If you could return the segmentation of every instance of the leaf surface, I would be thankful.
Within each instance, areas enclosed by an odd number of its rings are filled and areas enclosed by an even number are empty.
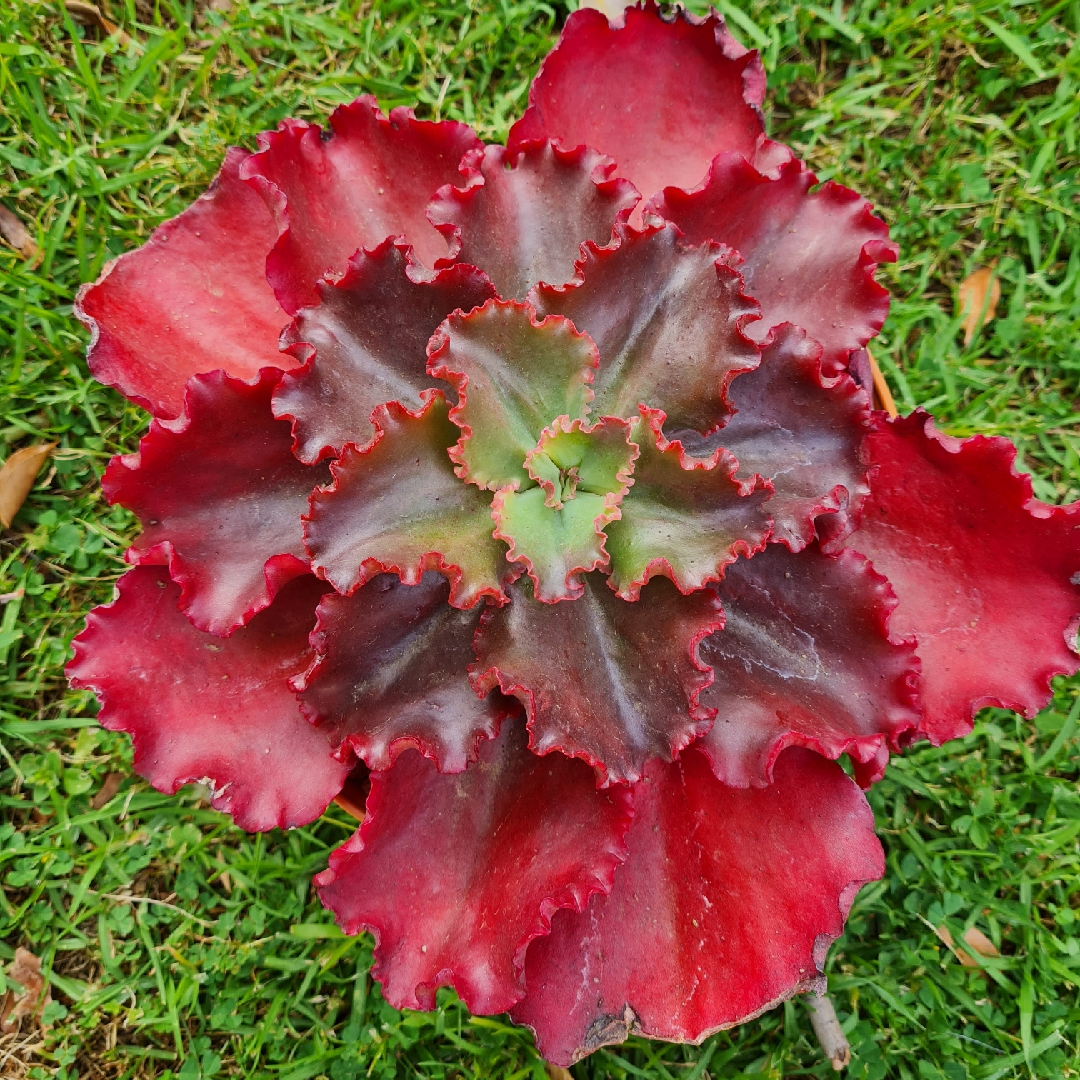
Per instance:
[[[101,482],[109,502],[122,504],[137,513],[144,527],[127,554],[128,562],[168,562],[172,579],[182,586],[180,606],[198,628],[225,636],[267,606],[283,583],[308,570],[301,521],[311,490],[329,476],[326,466],[305,466],[292,455],[288,422],[274,419],[269,404],[281,372],[267,368],[250,385],[219,371],[193,377],[187,386],[186,418],[171,425],[153,420],[137,454],[113,458]]]
[[[629,179],[645,198],[669,185],[692,188],[705,178],[711,160],[720,152],[735,151],[752,160],[764,137],[759,111],[765,89],[765,73],[757,54],[745,51],[728,32],[719,15],[702,20],[681,11],[668,21],[650,0],[642,8],[630,7],[617,27],[595,10],[580,10],[568,18],[556,48],[546,58],[529,91],[529,109],[512,129],[508,145],[513,149],[530,139],[558,138],[566,148],[585,144],[615,159],[618,175]]]
[[[717,580],[739,555],[748,555],[764,547],[771,528],[768,493],[755,479],[743,484],[734,477],[738,462],[718,450],[710,461],[688,460],[679,442],[669,443],[662,434],[663,413],[642,410],[631,437],[641,450],[634,471],[634,485],[620,505],[621,517],[606,528],[612,586],[623,599],[636,600],[643,584],[660,573],[670,578],[684,594],[701,588],[708,582]]]
[[[847,752],[856,764],[856,776],[865,783],[881,778],[890,747],[897,750],[920,720],[912,691],[919,671],[913,643],[889,635],[889,616],[896,604],[887,582],[853,551],[839,558],[826,556],[814,545],[795,555],[781,545],[769,544],[763,552],[730,567],[717,588],[724,609],[725,627],[701,643],[700,658],[712,667],[713,683],[701,693],[701,703],[717,711],[715,722],[701,744],[721,782],[737,787],[772,783],[774,762],[785,746],[801,745],[833,759]]]
[[[418,584],[426,570],[440,570],[452,583],[450,603],[466,609],[485,595],[502,600],[501,582],[508,570],[502,545],[492,537],[491,495],[457,479],[448,452],[461,432],[448,420],[448,405],[441,391],[429,395],[419,416],[392,402],[375,410],[380,435],[365,452],[348,445],[339,461],[331,466],[334,484],[313,494],[304,536],[315,570],[343,594],[350,593],[379,573],[394,572],[407,584]]]
[[[566,1067],[603,1045],[622,1042],[632,1031],[653,1038],[697,1043],[710,1034],[752,1018],[798,992],[820,987],[827,948],[840,933],[860,884],[883,876],[884,858],[867,801],[839,766],[803,749],[791,749],[778,760],[775,783],[768,788],[741,790],[720,784],[699,752],[688,750],[673,764],[650,762],[644,781],[633,788],[634,818],[626,839],[631,857],[616,872],[612,893],[594,897],[585,913],[556,913],[550,935],[531,943],[526,958],[526,998],[512,1009],[512,1019],[533,1029],[543,1058]]]
[[[566,151],[546,143],[528,145],[515,153],[497,145],[488,145],[476,163],[483,180],[464,189],[443,188],[429,210],[430,219],[445,232],[453,230],[460,236],[459,260],[482,268],[494,283],[500,298],[523,299],[530,288],[541,281],[558,286],[572,279],[581,243],[592,240],[601,245],[610,244],[614,223],[625,220],[640,197],[628,181],[608,179],[614,164],[595,151],[581,147]]]
[[[266,262],[266,273],[283,307],[291,313],[318,303],[317,282],[325,275],[341,275],[352,255],[362,248],[372,249],[391,236],[403,236],[422,266],[430,268],[449,253],[446,242],[425,216],[426,205],[442,185],[463,181],[459,166],[464,155],[481,145],[468,125],[450,121],[436,122],[417,120],[410,109],[399,106],[383,117],[373,97],[365,95],[331,113],[328,132],[302,121],[284,120],[276,131],[259,135],[259,150],[246,164],[243,175],[260,185],[274,213],[276,242]]]
[[[161,418],[172,419],[183,415],[185,384],[192,375],[223,369],[236,378],[253,379],[264,366],[291,367],[295,361],[278,351],[278,337],[288,321],[266,279],[266,260],[278,234],[271,215],[260,195],[239,178],[248,153],[231,147],[216,179],[205,193],[177,217],[155,229],[146,245],[107,264],[98,281],[80,289],[74,312],[92,332],[87,361],[93,376]]]
[[[573,419],[586,417],[592,394],[590,387],[597,361],[595,345],[564,318],[550,317],[537,321],[531,306],[494,300],[468,315],[453,314],[429,343],[429,372],[453,384],[459,399],[449,416],[461,430],[460,442],[450,451],[459,477],[486,489],[531,486],[524,462],[527,454],[535,447],[545,428],[561,415]]]
[[[860,448],[869,422],[870,405],[868,396],[846,372],[830,380],[820,374],[821,347],[798,328],[786,323],[775,329],[764,346],[760,366],[735,377],[728,394],[735,413],[720,430],[703,440],[693,432],[669,429],[672,438],[681,440],[688,452],[704,457],[721,446],[739,460],[737,478],[746,482],[756,474],[768,479],[773,491],[766,506],[773,519],[772,540],[785,543],[792,550],[799,551],[814,539],[816,516],[844,509],[856,510],[869,490]]]
[[[761,304],[762,319],[747,329],[759,341],[776,325],[786,321],[798,325],[823,346],[823,372],[830,378],[846,368],[851,351],[862,348],[879,331],[889,310],[889,293],[873,279],[878,263],[895,261],[897,248],[888,238],[887,225],[871,213],[870,204],[851,190],[829,181],[813,192],[818,179],[797,159],[783,164],[775,178],[754,168],[742,155],[727,153],[714,160],[704,188],[690,194],[669,186],[651,205],[654,211],[677,225],[691,244],[710,240],[732,246],[745,260],[739,267],[748,292]]]
[[[524,703],[534,752],[545,755],[556,750],[594,764],[607,784],[638,780],[649,757],[668,759],[709,728],[710,711],[699,707],[698,696],[711,679],[697,655],[698,642],[722,623],[718,601],[710,590],[683,596],[664,578],[649,584],[638,603],[628,603],[615,596],[598,574],[587,576],[582,597],[571,602],[553,604],[538,602],[523,583],[511,587],[511,604],[486,611],[477,635],[474,683],[481,692],[497,685]]]
[[[271,606],[225,640],[196,629],[178,607],[179,589],[162,566],[134,567],[120,581],[115,601],[89,613],[86,629],[75,639],[75,656],[66,670],[74,686],[95,691],[101,702],[100,720],[104,727],[133,735],[136,770],[160,790],[173,795],[184,783],[207,780],[214,791],[212,806],[233,816],[240,828],[255,831],[303,825],[317,818],[340,790],[351,767],[333,758],[327,737],[305,719],[287,680],[305,669],[313,656],[307,642],[324,585],[308,574],[287,584]]]
[[[315,879],[322,899],[347,934],[369,928],[376,938],[373,974],[381,982],[385,999],[397,1008],[433,1008],[437,986],[451,985],[475,1014],[501,1012],[521,998],[525,948],[532,939],[548,932],[552,913],[563,907],[581,911],[592,893],[610,889],[614,869],[624,856],[623,838],[630,814],[626,791],[597,791],[592,769],[557,754],[544,760],[529,752],[522,724],[505,723],[499,736],[481,744],[479,760],[461,774],[441,776],[432,762],[414,752],[403,753],[389,771],[372,773],[366,820],[354,836],[330,856],[330,867]]]
[[[1015,472],[1016,448],[1005,438],[980,436],[959,440],[938,432],[927,413],[920,410],[891,422],[878,413],[867,441],[868,456],[876,469],[860,528],[843,543],[864,554],[889,581],[899,601],[890,626],[895,634],[915,636],[922,667],[919,691],[923,712],[921,728],[935,745],[970,731],[975,711],[988,704],[1015,709],[1031,717],[1049,701],[1051,676],[1077,672],[1076,637],[1080,616],[1080,503],[1056,507],[1034,500],[1029,477]]]
[[[606,251],[587,244],[581,266],[582,282],[562,289],[539,287],[529,295],[538,313],[563,315],[596,343],[601,362],[593,382],[592,414],[634,417],[640,404],[664,410],[672,423],[705,433],[714,430],[730,412],[725,391],[734,374],[757,366],[759,348],[744,335],[743,328],[759,312],[756,302],[743,295],[741,277],[723,261],[726,257],[718,246],[705,243],[691,249],[679,242],[676,228],[669,226],[641,231],[617,227],[618,248]]]
[[[434,760],[442,773],[460,772],[477,757],[480,741],[496,736],[500,722],[519,708],[496,691],[481,698],[472,689],[467,672],[474,659],[473,640],[483,606],[464,612],[448,605],[450,587],[443,575],[428,571],[416,586],[403,585],[395,575],[379,575],[349,597],[328,593],[319,604],[317,625],[310,638],[317,657],[309,670],[293,682],[305,712],[325,732],[335,746],[346,745],[372,769],[388,769],[402,750],[412,747]]]
[[[388,240],[370,252],[360,251],[351,259],[344,277],[336,283],[318,283],[319,305],[301,311],[286,334],[295,355],[311,354],[302,368],[289,373],[274,392],[274,415],[292,419],[297,456],[309,464],[328,454],[338,455],[347,441],[366,448],[377,432],[370,418],[374,407],[392,400],[415,412],[422,407],[421,392],[436,385],[427,372],[426,344],[440,323],[457,308],[467,312],[490,298],[495,291],[481,272],[459,264],[439,272],[429,281],[415,283],[408,275],[408,250],[402,243]]]

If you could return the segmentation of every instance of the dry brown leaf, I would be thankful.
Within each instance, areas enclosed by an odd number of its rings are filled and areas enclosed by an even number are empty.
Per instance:
[[[964,934],[964,941],[971,951],[985,957],[996,957],[1000,955],[995,945],[980,931],[974,927],[970,927]],[[970,968],[980,968],[981,966],[966,949],[955,947],[950,931],[943,923],[935,931],[940,940],[950,949],[954,951],[961,965]]]
[[[90,800],[91,809],[98,810],[105,806],[116,796],[125,777],[123,773],[109,772],[106,776],[99,791]]]
[[[57,443],[39,444],[21,449],[12,454],[0,467],[0,522],[5,527],[9,527],[30,491],[41,467]]]
[[[7,977],[22,988],[19,992],[8,990],[0,1004],[0,1032],[7,1034],[19,1029],[21,1017],[28,1016],[40,1018],[42,1012],[51,999],[50,991],[41,972],[41,960],[26,948],[18,947],[14,959],[8,969]]]
[[[963,323],[965,346],[970,344],[980,326],[989,324],[995,317],[997,305],[1001,294],[1000,282],[995,273],[993,266],[976,268],[959,286],[958,295],[959,312],[964,315]]]
[[[24,258],[31,261],[35,259],[37,254],[37,246],[33,237],[19,218],[7,207],[0,205],[0,234],[7,243],[20,252]]]
[[[95,4],[79,0],[65,0],[65,9],[73,20],[83,25],[95,27],[108,37],[117,33],[120,44],[126,46],[131,42],[130,36],[100,10]]]

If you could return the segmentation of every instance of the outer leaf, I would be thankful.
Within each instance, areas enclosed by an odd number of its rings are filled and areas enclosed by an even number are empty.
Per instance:
[[[679,442],[668,442],[661,433],[664,413],[643,409],[631,437],[640,448],[632,488],[620,506],[621,518],[606,528],[612,588],[626,600],[636,600],[643,584],[659,573],[668,577],[686,594],[720,578],[735,558],[762,550],[770,533],[768,493],[754,478],[742,484],[735,479],[738,461],[718,450],[710,461],[689,460]]]
[[[866,784],[880,778],[888,758],[888,746],[897,749],[908,740],[920,717],[912,693],[919,669],[913,643],[889,635],[889,617],[896,603],[888,583],[852,551],[837,559],[822,554],[816,545],[796,555],[773,543],[764,552],[730,567],[717,589],[724,608],[725,628],[701,643],[700,658],[712,666],[715,681],[701,694],[701,703],[717,710],[716,722],[701,744],[721,782],[735,787],[762,786],[772,782],[774,762],[786,746],[805,746],[833,760],[845,752],[860,764],[856,776]]]
[[[214,789],[212,806],[232,815],[240,827],[255,831],[304,825],[318,817],[343,786],[350,764],[334,760],[326,737],[305,720],[288,685],[289,677],[303,670],[312,657],[307,638],[314,621],[316,603],[325,587],[309,574],[288,584],[272,605],[225,641],[196,629],[178,608],[179,589],[162,566],[133,568],[120,580],[115,601],[89,613],[86,629],[75,640],[75,657],[66,670],[73,686],[93,690],[101,702],[100,721],[104,727],[133,735],[136,770],[160,790],[173,795],[183,783],[206,779]]]
[[[763,348],[761,366],[734,379],[728,394],[736,413],[720,430],[703,440],[693,432],[673,431],[671,437],[680,439],[689,453],[706,456],[721,445],[739,461],[737,477],[746,481],[756,473],[768,479],[774,491],[767,504],[774,520],[772,538],[798,552],[815,538],[815,517],[857,507],[869,490],[860,449],[870,419],[869,395],[846,373],[829,380],[821,375],[821,347],[798,328],[786,323],[775,329]]]
[[[380,575],[349,597],[329,593],[319,604],[317,625],[311,639],[317,658],[308,671],[293,682],[305,713],[319,724],[336,746],[346,745],[372,769],[388,769],[403,749],[413,747],[434,760],[442,773],[460,772],[477,757],[480,740],[496,736],[501,720],[517,711],[517,705],[495,692],[479,699],[470,685],[467,670],[474,658],[472,645],[482,608],[462,612],[448,605],[450,586],[442,575],[428,571],[416,586],[403,585],[394,575]]]
[[[889,239],[886,225],[872,214],[870,204],[851,190],[829,181],[810,194],[818,179],[800,162],[793,159],[782,166],[776,179],[759,172],[738,154],[726,154],[714,160],[704,189],[691,194],[669,187],[651,205],[655,211],[680,227],[690,244],[710,240],[731,245],[746,259],[740,267],[748,291],[761,303],[763,319],[749,330],[752,336],[762,339],[771,328],[783,322],[795,323],[824,346],[823,371],[830,378],[846,367],[850,353],[866,344],[880,330],[888,311],[889,293],[873,279],[878,263],[896,261],[897,247]]]
[[[655,3],[650,0],[642,7],[630,8],[614,26],[598,11],[583,9],[569,16],[557,47],[548,55],[530,89],[528,110],[511,131],[509,145],[512,150],[528,139],[559,138],[566,147],[586,144],[617,160],[619,175],[628,178],[646,198],[669,184],[689,189],[702,181],[715,154],[733,150],[751,159],[764,138],[759,109],[765,90],[765,73],[756,52],[748,53],[731,37],[719,15],[700,20],[679,11],[669,22],[662,17]]]
[[[328,454],[338,455],[346,442],[368,447],[377,432],[369,416],[377,405],[393,400],[413,411],[419,409],[421,392],[435,385],[427,370],[426,344],[439,325],[456,308],[467,312],[495,295],[490,282],[477,269],[459,264],[438,272],[430,282],[415,283],[407,276],[409,247],[389,239],[370,252],[360,251],[351,259],[344,277],[337,283],[319,283],[320,305],[301,311],[286,335],[296,355],[311,354],[303,367],[284,378],[273,396],[275,416],[292,418],[297,457],[311,464]]]
[[[381,433],[366,452],[347,446],[340,460],[331,466],[334,483],[312,495],[310,514],[305,526],[305,540],[317,573],[331,582],[339,593],[350,593],[379,573],[394,572],[407,584],[418,584],[426,570],[440,570],[451,582],[450,603],[465,609],[485,595],[502,600],[501,580],[508,570],[501,545],[493,539],[489,495],[457,479],[447,452],[460,432],[448,419],[448,407],[442,392],[427,392],[423,411],[416,416],[393,402],[377,408],[372,416]]]
[[[719,604],[710,590],[683,597],[665,579],[651,583],[637,604],[619,600],[596,574],[586,578],[584,596],[572,603],[546,604],[533,599],[527,587],[513,586],[511,605],[486,611],[477,635],[474,685],[482,692],[496,685],[525,704],[533,751],[541,755],[556,751],[586,760],[601,771],[605,784],[639,779],[649,757],[669,759],[708,728],[711,712],[698,705],[698,696],[712,678],[697,656],[698,642],[723,624]]]
[[[920,698],[924,709],[921,730],[936,744],[970,731],[973,714],[986,704],[1012,708],[1032,716],[1049,701],[1052,675],[1077,672],[1076,638],[1080,615],[1080,503],[1054,508],[1032,498],[1030,478],[1015,472],[1016,449],[1007,439],[978,436],[962,440],[940,434],[922,410],[891,422],[878,412],[866,447],[876,470],[860,528],[845,543],[868,557],[891,582],[899,602],[891,623],[894,633],[915,636],[922,667]]]
[[[581,597],[584,590],[582,574],[607,565],[609,556],[605,550],[603,528],[620,515],[615,496],[580,492],[557,509],[547,506],[547,493],[543,487],[533,487],[520,493],[508,487],[497,492],[492,502],[492,517],[496,524],[495,537],[510,545],[506,557],[509,562],[522,562],[533,582],[536,600],[546,604]]]
[[[460,399],[449,415],[462,431],[459,444],[450,451],[458,476],[485,489],[531,485],[523,460],[536,444],[545,428],[559,416],[585,417],[592,394],[589,386],[598,361],[595,345],[564,318],[549,317],[537,322],[530,306],[494,300],[468,315],[453,314],[429,343],[429,373],[452,383]]]
[[[447,255],[447,243],[424,216],[428,202],[441,186],[463,180],[459,166],[465,154],[481,145],[468,125],[452,122],[434,123],[415,119],[411,109],[397,108],[384,118],[372,96],[364,96],[333,111],[329,133],[299,120],[285,120],[276,132],[259,135],[260,151],[247,162],[242,174],[260,184],[275,215],[279,237],[267,261],[267,275],[282,306],[291,313],[319,303],[315,285],[322,276],[343,273],[348,259],[360,248],[371,249],[389,237],[403,235],[422,264],[428,267]]]
[[[743,335],[743,327],[759,313],[756,302],[743,295],[741,277],[723,261],[729,257],[711,243],[689,248],[679,243],[677,230],[670,226],[639,231],[617,227],[618,249],[605,251],[587,244],[581,265],[582,283],[562,289],[539,287],[529,295],[538,313],[563,315],[595,341],[602,360],[594,381],[593,414],[633,417],[640,403],[666,411],[672,423],[705,432],[715,429],[730,412],[725,391],[735,374],[758,366],[758,348]]]
[[[437,986],[452,985],[473,1013],[501,1012],[523,995],[521,972],[527,943],[548,931],[553,912],[566,907],[581,911],[592,893],[610,889],[615,866],[624,858],[623,836],[631,813],[625,791],[597,792],[591,769],[558,755],[542,760],[529,752],[521,725],[507,723],[498,738],[482,743],[479,761],[463,774],[442,777],[430,761],[413,752],[403,754],[387,773],[372,773],[367,817],[359,831],[330,857],[330,868],[316,878],[322,900],[348,934],[369,928],[376,937],[374,973],[393,1007],[433,1008]]]
[[[553,921],[551,935],[530,945],[526,959],[526,998],[512,1010],[513,1019],[534,1029],[539,1050],[547,1060],[566,1067],[605,1044],[620,1042],[633,1031],[655,1038],[698,1043],[715,1031],[744,1022],[798,992],[824,986],[820,974],[829,945],[838,936],[860,885],[883,876],[884,859],[866,800],[838,766],[802,749],[791,749],[778,760],[776,782],[766,790],[728,788],[713,777],[703,756],[691,749],[672,765],[650,762],[645,781],[634,788],[635,817],[627,836],[630,858],[617,872],[611,895],[594,897],[585,914],[559,913]]]
[[[281,373],[268,367],[250,385],[219,371],[193,377],[187,387],[185,420],[169,426],[154,420],[137,454],[113,458],[101,481],[108,500],[134,510],[145,527],[126,556],[131,563],[168,561],[171,577],[182,586],[180,606],[199,629],[226,636],[268,605],[282,584],[308,569],[300,524],[311,490],[329,476],[325,466],[306,467],[293,457],[288,423],[273,419],[269,400]]]
[[[290,367],[294,361],[278,352],[278,337],[287,320],[266,280],[265,261],[278,233],[262,198],[238,177],[248,153],[231,147],[215,181],[206,192],[181,215],[155,229],[146,245],[109,263],[96,283],[81,287],[74,311],[92,332],[87,359],[93,376],[162,418],[175,418],[183,414],[185,382],[193,375],[223,368],[238,378],[253,378],[264,366]]]
[[[640,197],[628,181],[608,179],[615,165],[600,154],[582,147],[566,151],[545,142],[527,145],[514,154],[497,145],[487,146],[477,162],[483,181],[463,190],[450,186],[440,191],[429,211],[430,219],[446,233],[460,233],[460,261],[481,267],[493,281],[500,297],[521,299],[540,280],[557,286],[572,279],[581,243],[588,240],[609,244],[614,223],[625,220]]]

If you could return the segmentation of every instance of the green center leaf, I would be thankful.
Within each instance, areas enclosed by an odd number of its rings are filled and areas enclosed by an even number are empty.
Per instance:
[[[613,417],[605,418],[589,428],[581,421],[564,415],[559,417],[543,431],[537,444],[525,457],[525,467],[531,479],[537,482],[547,493],[546,506],[561,510],[564,501],[575,498],[578,490],[603,496],[614,493],[620,501],[630,485],[630,478],[639,448],[629,441],[630,423]]]
[[[534,583],[536,598],[547,603],[579,597],[583,589],[581,574],[608,565],[603,528],[620,517],[619,505],[629,488],[638,447],[629,440],[631,425],[626,421],[608,416],[590,428],[564,414],[542,432],[538,443],[524,458],[530,486],[520,491],[509,485],[497,492],[492,504],[492,515],[498,525],[494,535],[511,545],[506,558],[524,564]]]

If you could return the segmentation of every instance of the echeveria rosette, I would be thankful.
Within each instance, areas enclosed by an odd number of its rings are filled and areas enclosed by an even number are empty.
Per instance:
[[[476,1012],[508,1010],[561,1065],[632,1032],[692,1043],[821,983],[824,959],[860,885],[884,872],[868,803],[836,760],[847,754],[857,783],[868,787],[914,738],[941,742],[969,730],[974,710],[990,702],[1032,713],[1047,702],[1053,674],[1076,671],[1080,508],[1039,504],[1003,438],[949,439],[922,412],[894,421],[871,409],[860,358],[888,311],[874,268],[896,256],[885,226],[857,194],[815,175],[763,130],[764,69],[716,17],[664,16],[648,1],[613,21],[590,9],[571,15],[504,147],[483,145],[466,125],[380,112],[369,97],[336,110],[326,130],[294,120],[227,157],[210,191],[82,291],[76,309],[91,328],[90,370],[155,416],[139,450],[109,465],[104,491],[143,521],[115,602],[91,613],[68,672],[101,698],[103,725],[133,734],[136,768],[161,790],[204,779],[217,805],[249,830],[301,825],[370,782],[365,821],[316,882],[343,929],[375,936],[374,972],[392,1005],[426,1009],[447,984]]]

